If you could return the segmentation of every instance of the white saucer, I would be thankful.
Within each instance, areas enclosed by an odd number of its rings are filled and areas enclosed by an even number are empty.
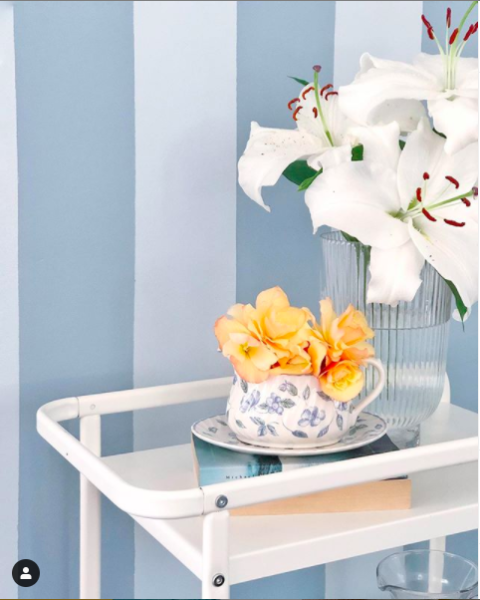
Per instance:
[[[291,448],[287,449],[269,448],[247,444],[239,440],[234,432],[230,429],[224,415],[204,419],[193,424],[191,430],[194,435],[200,439],[214,445],[234,451],[249,454],[284,456],[305,456],[324,455],[350,451],[370,444],[383,437],[387,432],[387,424],[381,417],[368,413],[362,413],[354,427],[337,443],[329,446],[318,448]]]

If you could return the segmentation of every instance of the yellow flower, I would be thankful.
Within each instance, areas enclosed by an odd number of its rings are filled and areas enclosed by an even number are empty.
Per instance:
[[[259,383],[266,380],[269,377],[271,368],[278,360],[277,356],[270,350],[258,339],[250,334],[249,330],[239,321],[225,316],[216,321],[215,327],[215,333],[219,342],[220,348],[225,356],[229,358],[240,377],[252,383]]]
[[[308,323],[310,316],[308,309],[291,307],[287,295],[278,285],[259,294],[256,301],[255,312],[251,314],[253,329],[280,358],[291,358],[292,351],[296,353],[296,348],[306,344],[310,331],[310,327]]]
[[[331,364],[321,375],[319,379],[321,388],[324,393],[336,401],[344,402],[348,402],[354,399],[362,390],[364,386],[364,374],[356,362],[345,360],[340,362]]]
[[[338,317],[335,313],[331,299],[328,298],[320,302],[321,319],[320,324],[314,323],[313,336],[328,345],[327,357],[327,364],[348,360],[362,364],[365,359],[374,356],[374,348],[365,341],[374,337],[374,332],[368,325],[367,321],[362,312],[349,305],[345,312]]]

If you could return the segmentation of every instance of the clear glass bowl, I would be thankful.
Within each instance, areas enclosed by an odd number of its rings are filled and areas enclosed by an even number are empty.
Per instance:
[[[406,599],[469,599],[476,598],[478,593],[478,568],[474,563],[456,555],[439,551],[419,550],[394,554],[386,558],[379,565],[377,571],[377,578],[379,589],[390,593],[391,598]]]
[[[359,243],[346,241],[339,231],[323,233],[321,240],[324,268],[323,295],[331,297],[338,313],[342,311],[351,303],[364,312],[375,333],[374,345],[377,357],[383,362],[388,380],[382,393],[368,410],[381,416],[388,422],[392,439],[401,447],[415,446],[419,439],[419,425],[431,416],[440,403],[445,383],[447,348],[450,318],[452,313],[452,294],[446,283],[430,265],[426,264],[421,275],[423,282],[412,302],[400,302],[397,307],[373,303],[368,304],[366,300],[368,283],[370,278],[369,269],[370,248]],[[364,395],[370,393],[374,385],[373,373],[367,373]],[[392,269],[399,268],[393,263]]]

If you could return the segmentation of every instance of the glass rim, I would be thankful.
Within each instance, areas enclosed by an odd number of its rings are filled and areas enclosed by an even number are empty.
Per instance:
[[[464,563],[472,568],[477,575],[477,580],[474,584],[467,588],[456,590],[452,593],[461,593],[461,594],[473,592],[478,586],[478,565],[466,558],[454,553],[438,550],[418,549],[420,550],[412,550],[394,553],[382,560],[377,567],[377,579],[380,580],[381,576],[380,571],[382,566],[388,561],[395,557],[417,555],[430,555],[435,554],[450,558],[459,559]],[[413,590],[394,585],[385,584],[385,587],[403,592],[421,593]],[[453,592],[446,592],[446,597]]]
[[[320,232],[319,238],[323,241],[323,240],[345,244],[360,245],[364,246],[366,245],[359,241],[360,240],[354,241],[347,240],[343,235],[341,231],[336,229],[331,229],[327,231]]]

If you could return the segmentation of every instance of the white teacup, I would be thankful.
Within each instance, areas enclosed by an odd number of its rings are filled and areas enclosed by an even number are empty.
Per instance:
[[[242,442],[263,447],[283,449],[296,447],[315,448],[336,444],[354,426],[361,412],[379,396],[385,384],[385,373],[381,362],[375,359],[369,359],[364,361],[375,368],[379,375],[378,382],[374,390],[362,401],[356,405],[352,402],[346,403],[335,401],[322,392],[317,378],[310,375],[282,375],[273,377],[262,383],[257,384],[247,383],[236,374],[226,409],[229,426]]]

